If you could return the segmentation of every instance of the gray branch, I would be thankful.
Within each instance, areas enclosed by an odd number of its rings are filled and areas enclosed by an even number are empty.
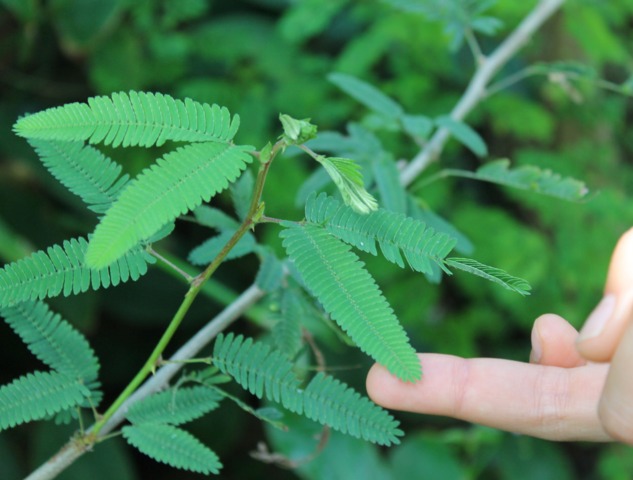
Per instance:
[[[542,0],[535,8],[497,48],[492,54],[485,58],[476,71],[463,95],[453,109],[449,115],[454,119],[460,121],[486,96],[486,88],[494,76],[552,15],[561,7],[565,0]],[[410,162],[401,173],[400,179],[404,186],[411,184],[420,173],[431,163],[438,159],[450,134],[446,128],[439,128],[426,145]]]

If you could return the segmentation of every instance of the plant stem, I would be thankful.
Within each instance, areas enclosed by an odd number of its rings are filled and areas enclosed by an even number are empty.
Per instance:
[[[468,113],[486,96],[486,89],[488,84],[501,67],[530,39],[536,30],[561,7],[565,0],[541,0],[537,6],[529,13],[517,27],[480,65],[461,98],[450,113],[451,118],[455,120],[463,120]],[[400,178],[402,184],[407,187],[430,164],[438,159],[446,143],[450,136],[450,132],[445,128],[439,128],[422,150],[418,153],[401,173]]]

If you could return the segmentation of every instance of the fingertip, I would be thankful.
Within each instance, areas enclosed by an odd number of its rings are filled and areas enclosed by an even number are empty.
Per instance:
[[[532,343],[532,352],[530,358],[530,363],[568,368],[584,365],[586,362],[578,353],[575,347],[575,343],[578,333],[574,327],[566,320],[558,315],[554,314],[543,314],[535,320],[531,335]]]

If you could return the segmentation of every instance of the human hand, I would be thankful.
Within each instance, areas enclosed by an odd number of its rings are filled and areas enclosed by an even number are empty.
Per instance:
[[[367,376],[367,392],[375,402],[387,408],[413,412],[448,416],[501,429],[552,440],[577,440],[606,441],[614,439],[633,444],[633,274],[633,228],[622,237],[613,254],[603,299],[589,317],[580,334],[563,318],[551,314],[543,315],[536,320],[532,332],[532,352],[529,363],[483,358],[469,359],[437,354],[419,354],[426,373],[417,383],[405,383],[392,376],[381,365],[374,365]]]

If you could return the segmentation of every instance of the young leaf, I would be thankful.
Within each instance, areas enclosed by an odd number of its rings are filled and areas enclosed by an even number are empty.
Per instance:
[[[217,256],[233,235],[235,231],[223,231],[218,235],[207,240],[200,245],[194,248],[188,255],[188,261],[194,265],[205,265],[211,262]],[[247,232],[230,251],[226,257],[226,260],[236,259],[253,252],[256,246],[256,241],[254,236]]]
[[[245,340],[242,336],[236,337],[231,333],[225,336],[220,333],[215,342],[213,352],[213,364],[223,372],[233,377],[237,383],[259,398],[266,398],[281,404],[290,411],[301,414],[303,398],[300,396],[299,383],[293,372],[293,365],[280,352],[271,350],[267,345],[260,343],[255,343],[249,338]]]
[[[125,426],[122,430],[123,436],[129,444],[156,461],[181,469],[204,474],[218,474],[222,466],[216,454],[188,432],[172,425],[148,423],[139,425]]]
[[[404,113],[402,107],[395,101],[370,84],[359,79],[351,75],[342,73],[332,73],[328,75],[328,80],[334,84],[346,93],[364,105],[375,112],[390,118],[400,118]]]
[[[522,295],[529,295],[531,288],[529,284],[526,280],[513,276],[500,269],[483,264],[473,259],[451,257],[446,259],[446,265],[460,269],[467,272],[481,277],[498,284],[509,290],[516,292]]]
[[[399,214],[380,209],[367,215],[359,215],[336,200],[323,194],[317,196],[313,195],[307,199],[305,212],[307,221],[322,226],[332,234],[362,251],[377,255],[376,242],[380,245],[381,251],[387,260],[404,268],[401,252],[412,269],[427,274],[432,273],[432,261],[442,268],[443,260],[455,245],[455,239],[444,233],[439,233],[428,227],[422,222]]]
[[[255,180],[251,170],[247,168],[238,179],[237,181],[231,184],[229,188],[234,209],[239,219],[243,220],[245,219],[249,209],[254,190]]]
[[[263,257],[257,274],[255,280],[255,284],[264,291],[269,292],[276,290],[281,284],[283,276],[283,264],[277,257],[272,250],[262,249],[263,253]]]
[[[92,144],[101,143],[115,147],[140,146],[145,147],[160,146],[167,140],[186,142],[211,142],[229,143],[239,128],[239,117],[235,116],[232,120],[229,112],[226,108],[193,101],[187,98],[184,102],[163,94],[130,91],[111,94],[111,97],[101,96],[89,98],[87,103],[73,103],[53,108],[21,118],[13,127],[17,134],[26,138],[37,139],[71,141],[88,141]]]
[[[36,420],[40,420],[72,407],[81,405],[85,397],[90,396],[87,388],[78,381],[60,372],[34,372],[21,377],[6,385],[0,387],[0,431],[24,423]]]
[[[129,421],[137,425],[149,423],[165,423],[173,425],[183,424],[200,417],[217,408],[222,397],[217,390],[204,386],[173,388],[147,397],[133,404],[127,412],[126,417]]]
[[[314,138],[317,133],[317,129],[316,125],[311,124],[309,118],[299,120],[284,114],[280,114],[279,119],[282,124],[284,132],[282,136],[287,145],[300,145]]]
[[[399,423],[389,413],[338,380],[319,372],[310,382],[304,392],[304,415],[308,418],[329,426],[338,431],[376,444],[388,446],[400,443],[399,438],[404,433],[398,427]]]
[[[486,144],[478,133],[468,125],[462,122],[455,120],[449,116],[442,116],[435,119],[435,123],[439,126],[447,129],[454,137],[478,156],[482,157],[486,156],[488,152]]]
[[[504,159],[490,162],[478,168],[474,178],[550,196],[572,201],[580,200],[588,193],[588,189],[583,182],[569,177],[564,178],[548,169],[543,170],[535,166],[524,166],[511,169],[509,160]]]
[[[227,187],[233,181],[252,159],[248,152],[250,147],[229,145],[212,142],[190,144],[167,154],[154,165],[146,169],[122,192],[117,201],[108,211],[97,227],[86,252],[86,264],[97,269],[105,267],[115,261],[140,242],[151,236],[165,224],[199,205]]]
[[[89,208],[97,213],[104,213],[116,199],[129,179],[128,175],[121,176],[121,166],[111,160],[98,150],[79,142],[68,142],[45,140],[29,140],[30,145],[35,149],[44,165],[68,190],[77,195],[87,204]]]
[[[365,190],[359,164],[350,159],[338,157],[325,157],[320,155],[315,158],[326,170],[340,192],[344,202],[357,212],[364,214],[368,213],[378,208],[377,202],[371,194]]]
[[[51,246],[45,251],[38,251],[27,257],[4,266],[0,271],[0,306],[9,306],[21,302],[52,297],[62,294],[66,296],[85,292],[90,289],[107,288],[129,280],[136,280],[147,272],[147,264],[155,263],[155,258],[139,247],[132,249],[121,258],[107,267],[99,270],[93,270],[86,266],[84,258],[88,243],[83,237],[77,239],[65,240],[61,246],[57,245]]]
[[[273,326],[272,333],[273,339],[278,350],[285,354],[289,359],[293,359],[299,351],[303,345],[301,323],[302,319],[308,314],[304,310],[300,292],[296,288],[290,287],[286,287],[281,291],[280,306],[278,318],[278,322]]]
[[[11,307],[0,308],[0,315],[4,317],[7,323],[18,335],[36,357],[51,368],[88,387],[92,393],[90,401],[93,406],[98,406],[101,395],[96,389],[100,386],[97,381],[99,369],[99,362],[85,337],[58,314],[54,314],[43,302],[24,302]]]
[[[331,316],[362,350],[404,381],[415,381],[421,377],[421,367],[417,356],[408,341],[407,335],[371,276],[365,269],[362,263],[347,245],[338,240],[324,229],[313,225],[301,226],[286,224],[287,228],[281,232],[284,247],[309,289]]]

